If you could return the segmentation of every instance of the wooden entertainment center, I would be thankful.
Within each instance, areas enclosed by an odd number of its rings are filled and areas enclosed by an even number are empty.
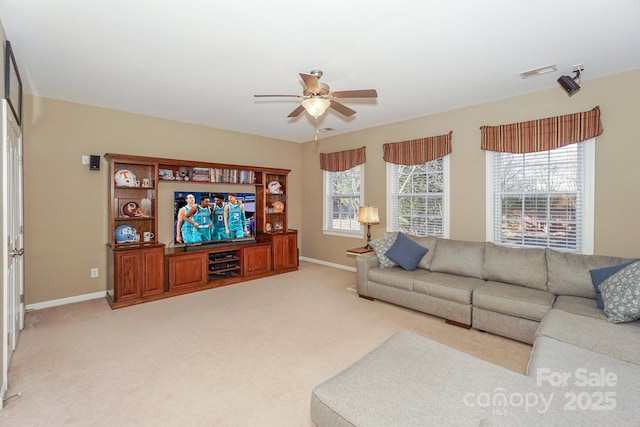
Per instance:
[[[108,261],[108,285],[107,300],[113,309],[297,270],[298,262],[297,231],[288,229],[287,200],[287,181],[290,170],[127,155],[108,153],[104,157],[109,161],[110,191]],[[255,186],[256,199],[255,216],[255,241],[227,241],[195,247],[169,247],[157,241],[158,231],[158,187],[164,182],[184,181],[190,184],[205,183],[242,184]],[[135,241],[117,242],[116,233],[135,231]]]

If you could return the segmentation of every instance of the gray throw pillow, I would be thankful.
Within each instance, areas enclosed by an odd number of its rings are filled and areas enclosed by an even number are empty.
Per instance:
[[[604,309],[604,302],[603,302],[600,290],[600,285],[607,279],[627,266],[636,261],[632,261],[619,265],[590,270],[591,275],[594,288],[596,293],[597,307],[600,309]]]
[[[388,268],[397,266],[398,264],[388,258],[385,254],[391,247],[394,243],[397,237],[398,232],[392,232],[379,239],[373,240],[369,243],[373,249],[379,261],[380,268]]]
[[[607,316],[607,320],[611,323],[616,323],[631,322],[640,319],[640,260],[630,264],[607,279],[600,285],[600,289],[604,306],[604,311]]]

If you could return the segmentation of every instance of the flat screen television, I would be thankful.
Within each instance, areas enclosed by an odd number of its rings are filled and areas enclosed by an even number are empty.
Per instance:
[[[187,247],[199,248],[206,245],[217,245],[242,242],[255,242],[255,224],[256,198],[255,193],[240,192],[236,193],[236,200],[244,209],[244,219],[237,209],[230,212],[230,222],[236,224],[236,232],[231,231],[230,235],[226,235],[224,228],[215,227],[216,224],[224,224],[221,212],[214,209],[216,195],[223,199],[224,206],[229,203],[229,195],[233,192],[197,191],[174,191],[173,215],[174,221],[173,233],[176,244],[183,244]],[[181,226],[181,236],[178,240],[178,225],[180,209],[187,205],[186,199],[188,195],[193,195],[195,199],[195,204],[200,207],[204,204],[203,200],[208,198],[210,209],[200,209],[189,218],[194,222],[205,225],[197,228],[189,225],[185,227]],[[247,227],[248,235],[238,230],[238,225]]]

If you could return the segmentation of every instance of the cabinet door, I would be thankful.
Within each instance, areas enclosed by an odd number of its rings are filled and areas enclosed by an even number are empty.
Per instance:
[[[114,301],[117,302],[134,299],[140,297],[141,263],[141,256],[139,251],[115,252],[114,269]]]
[[[243,249],[243,276],[249,276],[263,273],[267,273],[271,271],[271,246],[267,245],[262,245],[264,246],[249,247]]]
[[[164,251],[162,247],[142,251],[142,268],[141,291],[141,296],[145,296],[158,294],[164,292],[164,282],[163,278],[164,268]]]
[[[207,253],[195,253],[169,257],[168,261],[169,279],[169,290],[173,290],[194,287],[207,284]]]
[[[272,240],[273,248],[273,258],[274,270],[279,270],[293,268],[297,266],[297,233],[287,233],[283,234],[274,235]]]

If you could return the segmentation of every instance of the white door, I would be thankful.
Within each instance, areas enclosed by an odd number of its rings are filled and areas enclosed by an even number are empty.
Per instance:
[[[3,295],[3,327],[2,344],[3,350],[2,379],[2,388],[0,394],[4,399],[8,386],[8,370],[12,355],[17,343],[20,330],[24,327],[24,305],[23,296],[24,292],[23,203],[22,144],[21,131],[8,107],[7,100],[2,100],[2,119],[3,139],[1,184],[2,192],[2,242],[8,242],[4,252],[2,272],[4,278]],[[0,409],[3,401],[0,400]]]

